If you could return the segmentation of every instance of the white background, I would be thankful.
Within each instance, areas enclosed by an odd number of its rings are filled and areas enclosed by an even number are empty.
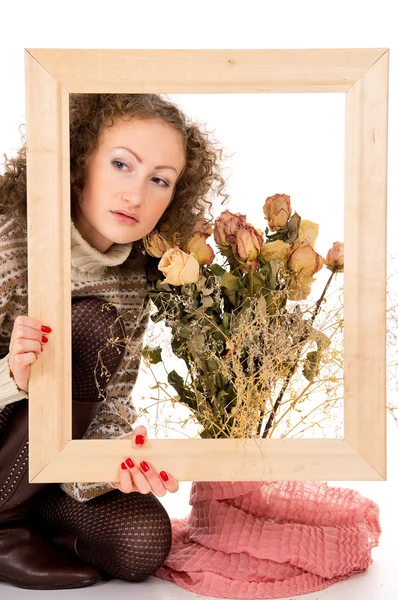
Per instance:
[[[382,0],[375,2],[346,1],[254,2],[202,0],[199,4],[181,1],[119,2],[69,1],[63,4],[40,1],[20,1],[14,5],[2,3],[0,15],[2,60],[0,86],[0,150],[12,155],[19,144],[18,125],[24,122],[24,48],[139,48],[143,49],[204,48],[390,48],[389,181],[388,250],[395,253],[398,248],[395,226],[397,215],[397,91],[398,79],[396,53],[398,48],[398,34],[394,14],[395,2]],[[318,251],[323,253],[334,240],[343,238],[336,234],[342,219],[344,104],[342,95],[320,95],[236,97],[234,101],[206,103],[205,98],[174,97],[189,114],[206,122],[227,150],[236,150],[229,192],[234,195],[230,210],[239,210],[243,199],[249,221],[260,227],[261,207],[266,196],[281,192],[291,195],[293,207],[304,217],[321,223]],[[350,598],[354,595],[371,600],[395,598],[398,593],[395,572],[398,527],[396,514],[397,480],[397,429],[389,422],[389,480],[382,483],[340,483],[358,490],[380,503],[383,531],[380,546],[374,553],[375,563],[367,573],[337,584],[308,598]],[[140,597],[175,598],[196,597],[174,586],[153,579],[139,586]],[[85,598],[117,592],[121,597],[130,598],[136,591],[122,582],[111,582],[105,585],[67,592],[71,598]],[[163,499],[172,517],[183,516],[188,512],[189,483],[183,483],[178,494]],[[15,598],[33,597],[36,592],[25,592],[7,587],[7,596]],[[5,590],[0,583],[0,597]]]

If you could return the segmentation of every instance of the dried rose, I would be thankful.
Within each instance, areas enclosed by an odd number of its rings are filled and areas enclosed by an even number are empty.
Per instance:
[[[343,272],[344,268],[344,243],[340,242],[334,242],[332,248],[328,251],[325,262],[328,269],[334,272]]]
[[[298,238],[295,241],[294,248],[297,248],[303,241],[308,241],[314,249],[315,244],[318,234],[319,229],[319,225],[309,220],[303,220],[303,218],[300,222]]]
[[[192,234],[199,233],[207,238],[208,237],[213,234],[213,228],[210,224],[209,225],[205,219],[201,218],[196,221]]]
[[[240,213],[234,214],[227,210],[226,210],[216,219],[214,227],[214,238],[217,245],[223,247],[227,247],[236,242],[236,233],[240,224],[246,224],[246,217]]]
[[[319,271],[323,267],[324,261],[323,257],[314,250],[308,241],[304,241],[293,251],[288,260],[287,266],[299,277],[310,277]]]
[[[146,252],[152,256],[157,258],[161,258],[166,251],[172,248],[171,242],[161,235],[158,230],[154,229],[147,235],[143,238],[143,242]]]
[[[159,262],[158,268],[166,277],[162,282],[177,286],[186,285],[192,283],[196,283],[199,279],[199,264],[196,258],[193,254],[188,254],[177,248],[173,248],[165,252],[165,253]]]
[[[236,233],[236,253],[239,259],[245,262],[251,262],[258,258],[261,247],[264,241],[262,236],[251,224],[241,224]]]
[[[267,198],[264,205],[263,210],[265,218],[268,222],[271,231],[276,231],[286,226],[287,222],[291,215],[290,196],[283,194],[276,194]]]
[[[260,252],[263,259],[268,262],[273,259],[278,259],[286,263],[287,260],[291,251],[291,248],[289,244],[280,240],[269,242],[263,245]]]
[[[186,246],[185,249],[187,253],[193,253],[200,265],[210,264],[214,261],[215,257],[214,251],[210,245],[206,243],[207,234],[204,235],[198,232],[191,237]]]

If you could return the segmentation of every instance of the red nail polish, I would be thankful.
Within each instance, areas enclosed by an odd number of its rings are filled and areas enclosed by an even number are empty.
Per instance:
[[[47,338],[44,336],[42,336],[42,343],[46,343],[48,342],[48,338]]]
[[[143,445],[145,440],[144,436],[140,434],[136,436],[136,444],[139,445]]]
[[[149,471],[149,467],[150,468],[148,464],[146,463],[148,462],[142,461],[140,464],[141,467],[144,472],[145,472]]]
[[[127,463],[128,467],[133,468],[134,468],[134,464],[132,460],[130,459],[132,458],[128,458],[125,462]]]
[[[47,326],[43,326],[45,325],[41,326],[41,331],[46,332],[44,333],[49,333],[51,332],[51,328]]]
[[[161,471],[160,474],[160,478],[161,476],[162,480],[166,482],[169,479],[165,471]]]
[[[123,470],[127,470],[127,466],[126,466],[125,462],[123,462],[121,463],[121,467]]]

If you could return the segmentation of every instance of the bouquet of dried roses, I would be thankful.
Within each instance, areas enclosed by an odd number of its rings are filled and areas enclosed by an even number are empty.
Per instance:
[[[296,213],[292,214],[290,196],[276,193],[266,199],[263,210],[267,225],[264,232],[247,222],[244,215],[226,210],[215,220],[214,228],[203,220],[197,223],[192,238],[181,248],[177,236],[169,236],[166,230],[154,230],[144,238],[145,249],[149,255],[149,288],[140,294],[150,296],[158,311],[150,317],[155,322],[164,321],[171,330],[171,345],[174,355],[183,360],[188,370],[185,379],[175,370],[168,373],[168,382],[177,392],[179,401],[188,407],[202,428],[201,438],[242,437],[270,437],[277,413],[288,385],[298,369],[308,382],[313,382],[328,357],[330,338],[314,325],[333,276],[343,271],[343,242],[334,242],[325,259],[314,250],[319,226]],[[301,302],[308,298],[316,275],[324,266],[331,272],[321,296],[311,312]],[[162,360],[162,348],[145,346],[143,357],[154,365]],[[208,240],[213,235],[219,262]]]

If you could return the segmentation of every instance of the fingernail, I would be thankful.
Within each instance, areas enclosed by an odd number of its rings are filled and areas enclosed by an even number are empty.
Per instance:
[[[51,328],[47,326],[42,325],[41,327],[41,331],[46,332],[44,333],[49,333],[51,332]]]
[[[132,460],[130,459],[132,458],[129,458],[125,461],[128,466],[128,467],[133,468],[134,466],[134,464]]]
[[[165,483],[169,479],[165,471],[161,471],[160,474],[161,477],[164,482],[165,480]]]
[[[46,343],[48,342],[48,338],[47,338],[44,336],[42,336],[42,343]]]
[[[139,445],[143,445],[145,440],[144,436],[140,434],[136,436],[136,444]]]
[[[121,463],[121,467],[123,470],[127,470],[127,466],[126,466],[125,462],[123,462]]]
[[[141,467],[144,472],[150,471],[149,470],[150,468],[148,464],[146,463],[148,462],[142,461],[140,464]]]

